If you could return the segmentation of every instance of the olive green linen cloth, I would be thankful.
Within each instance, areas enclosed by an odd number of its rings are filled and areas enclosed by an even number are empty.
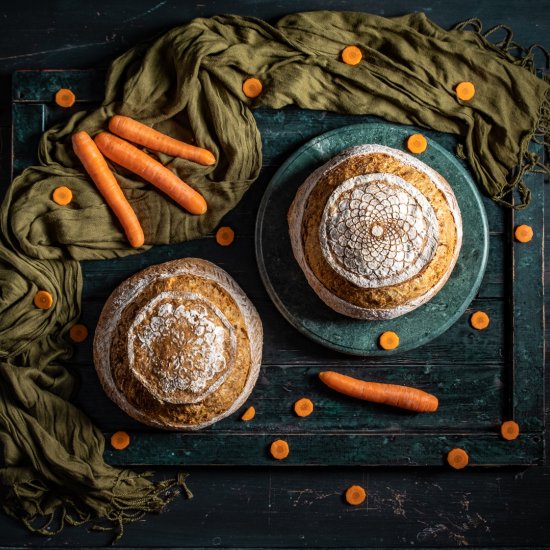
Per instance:
[[[549,84],[533,75],[533,49],[513,58],[514,45],[508,35],[499,45],[490,44],[480,33],[459,29],[445,32],[420,13],[392,19],[361,13],[315,12],[288,15],[274,26],[252,18],[224,16],[196,20],[172,30],[153,42],[136,47],[114,61],[108,74],[103,105],[95,111],[75,114],[67,124],[50,129],[42,138],[39,151],[40,166],[30,167],[12,182],[0,212],[0,440],[3,445],[4,464],[0,476],[6,488],[2,504],[6,512],[44,533],[92,519],[121,526],[148,511],[160,511],[184,479],[156,482],[132,471],[110,467],[103,462],[104,436],[70,401],[76,376],[70,366],[71,349],[67,341],[68,328],[79,318],[82,280],[79,260],[114,258],[132,253],[118,223],[72,153],[69,136],[77,129],[97,133],[114,113],[127,114],[179,138],[194,137],[197,144],[213,151],[219,162],[211,168],[159,154],[159,159],[204,195],[210,208],[203,217],[189,215],[147,183],[119,168],[116,176],[143,225],[147,246],[188,240],[210,232],[225,213],[235,206],[261,169],[261,139],[250,108],[296,105],[302,108],[377,115],[398,123],[413,124],[461,136],[464,152],[480,185],[495,199],[504,201],[508,192],[517,185],[524,203],[530,196],[520,180],[525,170],[542,166],[526,147],[537,129],[547,141]],[[340,62],[340,51],[351,43],[363,50],[363,61],[355,67]],[[256,100],[243,97],[242,82],[251,75],[263,81],[263,92]],[[459,102],[453,90],[459,81],[474,81],[477,92],[472,102]],[[74,201],[64,208],[51,201],[52,190],[61,184],[73,189]],[[54,297],[54,306],[45,312],[34,307],[32,298],[42,288]]]

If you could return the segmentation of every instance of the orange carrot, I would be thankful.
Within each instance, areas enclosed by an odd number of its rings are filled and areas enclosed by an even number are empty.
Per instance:
[[[263,86],[260,80],[256,78],[247,78],[243,83],[242,88],[244,95],[250,98],[255,98],[259,96],[263,90]]]
[[[86,326],[82,324],[76,324],[72,325],[69,331],[69,335],[72,341],[78,343],[85,341],[88,335],[88,330]]]
[[[366,497],[366,492],[364,488],[358,485],[352,485],[346,490],[345,497],[347,503],[351,505],[356,506],[361,504],[365,501]]]
[[[107,132],[102,132],[95,136],[95,142],[102,153],[116,163],[137,174],[171,197],[177,203],[193,214],[204,214],[208,208],[203,196],[188,185],[162,164],[131,144],[120,138]]]
[[[455,91],[457,98],[463,101],[470,101],[474,97],[475,93],[475,87],[472,82],[464,81],[466,82],[461,82],[456,86]]]
[[[114,449],[119,450],[123,450],[129,446],[130,442],[130,436],[126,432],[122,431],[116,431],[111,437],[111,444]]]
[[[352,397],[372,402],[381,403],[417,412],[433,412],[437,410],[438,406],[438,399],[433,395],[418,389],[410,387],[397,385],[363,381],[331,371],[319,372],[319,377],[324,384],[336,391]]]
[[[307,417],[313,412],[314,408],[313,402],[307,398],[301,398],[295,402],[294,406],[294,410],[297,415],[301,417]]]
[[[391,331],[386,331],[380,335],[379,340],[379,344],[382,349],[387,350],[392,350],[398,347],[399,343],[399,336],[395,332]]]
[[[50,309],[53,305],[53,297],[49,292],[44,290],[39,290],[35,295],[33,300],[36,307],[45,310]]]
[[[118,184],[114,175],[108,166],[104,158],[91,138],[85,131],[79,131],[72,136],[73,150],[80,160],[101,194],[121,224],[130,244],[134,247],[141,247],[144,243],[144,235],[139,221],[135,213]]]
[[[427,141],[425,137],[421,134],[417,133],[412,135],[408,137],[407,142],[407,147],[409,151],[415,154],[419,154],[423,152],[427,149]]]
[[[477,330],[484,330],[488,327],[490,323],[490,319],[487,313],[481,311],[477,311],[472,314],[470,318],[470,322],[471,326]]]
[[[55,97],[55,101],[58,106],[65,108],[69,108],[74,105],[75,101],[75,95],[70,89],[62,88],[56,92]]]
[[[278,460],[282,460],[289,456],[289,446],[287,442],[283,440],[276,440],[271,444],[270,448],[270,452],[273,457]]]
[[[243,421],[248,421],[252,420],[255,416],[255,408],[251,405],[243,414],[241,417],[242,422]]]
[[[218,244],[222,246],[229,246],[234,240],[234,231],[229,227],[220,227],[217,231],[215,237]]]
[[[349,65],[357,65],[362,59],[362,53],[360,49],[356,46],[346,46],[341,53],[341,57],[343,62]]]
[[[500,428],[500,431],[503,438],[510,441],[518,438],[520,431],[519,426],[516,422],[512,421],[503,422]]]
[[[169,155],[186,159],[204,165],[211,165],[215,164],[216,160],[213,154],[208,150],[188,144],[164,134],[132,118],[120,115],[114,115],[109,122],[109,127],[110,131],[119,136],[128,140],[146,147],[154,151],[165,153]]]
[[[516,240],[522,243],[526,243],[532,240],[533,236],[533,229],[529,225],[523,224],[516,227],[514,234]]]
[[[73,196],[71,190],[65,186],[58,186],[54,191],[52,195],[53,201],[59,205],[64,206],[68,204],[72,201]]]
[[[447,461],[450,466],[456,469],[462,469],[468,465],[469,461],[469,457],[466,451],[460,448],[454,448],[448,453],[447,457]]]

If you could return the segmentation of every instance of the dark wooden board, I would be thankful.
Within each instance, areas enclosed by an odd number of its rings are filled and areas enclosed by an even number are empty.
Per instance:
[[[453,548],[466,545],[477,548],[538,548],[550,546],[549,523],[550,467],[478,469],[455,472],[440,468],[326,467],[304,468],[188,467],[194,500],[176,499],[165,514],[150,516],[126,528],[119,548],[305,548],[420,548],[424,547]],[[550,12],[547,1],[497,0],[452,2],[396,0],[374,0],[366,4],[361,0],[302,0],[298,3],[283,2],[208,0],[196,3],[151,0],[76,2],[69,0],[38,2],[25,0],[0,6],[0,195],[10,182],[11,104],[11,71],[22,68],[80,68],[104,66],[115,56],[135,43],[193,18],[231,12],[266,18],[272,21],[290,11],[320,9],[366,10],[389,16],[422,10],[437,23],[446,28],[467,17],[480,17],[486,29],[501,22],[514,28],[514,39],[523,45],[538,42],[549,48]],[[85,527],[69,528],[55,538],[31,534],[17,522],[0,514],[0,547],[90,548],[109,544],[112,534],[88,531]],[[341,494],[350,483],[364,484],[369,494],[365,505],[353,510],[344,504]],[[486,283],[492,298],[509,292],[502,276],[495,273],[497,279]],[[173,476],[180,468],[158,467],[159,478]],[[273,340],[278,346],[295,347],[302,344],[297,338],[288,344],[278,336]],[[550,403],[550,379],[546,380],[546,403]],[[546,260],[547,284],[550,280],[550,262]],[[550,209],[550,195],[545,197],[547,213]],[[499,265],[506,265],[511,259],[504,257]]]
[[[107,296],[124,279],[148,265],[180,257],[197,256],[216,262],[231,274],[255,303],[264,322],[265,340],[262,374],[247,404],[255,406],[259,415],[253,422],[241,423],[238,413],[199,433],[164,433],[141,426],[116,408],[99,388],[92,362],[91,338],[78,348],[74,360],[84,380],[76,400],[107,434],[122,428],[131,432],[133,444],[124,453],[106,449],[106,457],[112,464],[237,464],[262,465],[274,463],[266,449],[275,437],[288,438],[292,449],[289,459],[277,465],[361,465],[444,465],[446,452],[459,445],[469,451],[472,465],[540,464],[544,454],[543,421],[542,247],[541,242],[543,216],[540,174],[527,177],[534,190],[533,206],[516,216],[484,198],[490,230],[490,258],[482,288],[468,309],[448,331],[419,348],[389,356],[354,358],[325,348],[299,335],[282,317],[268,297],[259,277],[254,251],[253,227],[261,196],[270,178],[290,153],[309,139],[332,129],[374,119],[290,108],[278,111],[263,109],[254,112],[263,140],[264,167],[261,176],[242,202],[221,222],[234,228],[237,238],[230,248],[219,247],[211,235],[191,242],[153,248],[145,254],[107,261],[84,262],[83,321],[93,330]],[[101,98],[102,71],[20,71],[13,75],[13,153],[15,173],[34,160],[37,138],[44,129],[83,108],[92,108]],[[355,401],[336,395],[318,384],[317,373],[328,366],[346,374],[423,388],[440,396],[440,408],[434,415],[419,415]],[[536,238],[526,246],[510,240],[510,226],[526,221],[534,228]],[[512,444],[497,436],[500,423],[514,417],[521,424],[522,436]],[[299,422],[292,412],[292,403],[304,394],[316,402],[315,414]],[[68,111],[56,106],[52,97],[60,86],[73,89],[80,101]],[[483,332],[472,330],[467,319],[476,308],[489,312],[491,327]],[[428,131],[428,136],[453,153],[456,143],[455,137]],[[514,339],[506,336],[517,325]]]

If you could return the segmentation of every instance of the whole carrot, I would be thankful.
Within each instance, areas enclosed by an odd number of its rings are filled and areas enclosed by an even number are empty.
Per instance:
[[[151,183],[169,196],[192,214],[205,214],[208,205],[202,195],[189,186],[163,165],[136,147],[122,139],[107,132],[102,132],[95,136],[95,141],[99,149],[105,156]]]
[[[146,147],[152,150],[183,158],[204,165],[211,165],[215,164],[216,160],[213,154],[208,150],[185,143],[164,134],[138,121],[126,116],[116,115],[109,120],[109,127],[110,131],[119,136],[128,140]]]
[[[433,412],[437,410],[438,406],[438,400],[435,396],[420,390],[411,387],[389,384],[370,382],[360,380],[331,371],[318,373],[322,382],[334,390],[352,397],[373,402],[380,403],[418,412]]]
[[[127,200],[110,168],[91,137],[84,131],[79,131],[72,136],[73,150],[80,160],[101,194],[121,224],[130,244],[134,247],[141,247],[144,243],[144,234],[139,221],[133,209]]]

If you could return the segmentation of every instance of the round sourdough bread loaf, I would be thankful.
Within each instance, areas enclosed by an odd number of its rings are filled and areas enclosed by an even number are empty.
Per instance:
[[[127,279],[111,294],[102,311],[94,337],[94,363],[103,388],[117,405],[136,420],[155,427],[183,430],[196,430],[212,424],[236,411],[250,395],[258,376],[262,357],[263,334],[261,321],[253,305],[235,281],[222,268],[202,259],[186,258],[151,266]]]
[[[456,198],[448,182],[434,170],[416,158],[399,150],[376,144],[367,144],[347,149],[313,172],[300,187],[289,209],[288,218],[290,237],[294,255],[314,291],[330,307],[341,314],[360,319],[392,319],[413,310],[431,299],[445,284],[457,261],[462,241],[462,221]]]

